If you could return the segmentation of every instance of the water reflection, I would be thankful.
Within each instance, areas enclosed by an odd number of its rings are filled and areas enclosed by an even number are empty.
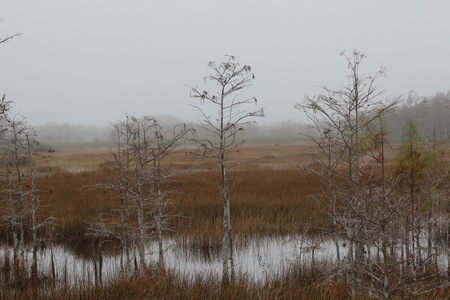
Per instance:
[[[313,256],[315,262],[335,259],[335,246],[333,242],[296,236],[287,236],[283,237],[271,237],[236,240],[235,263],[236,271],[252,281],[263,281],[269,277],[273,277],[281,274],[291,266],[300,264],[304,266],[310,266]],[[191,279],[200,276],[221,276],[222,266],[220,255],[220,247],[211,241],[209,245],[203,248],[188,246],[195,244],[186,239],[169,238],[165,242],[165,267]],[[44,273],[43,278],[50,277],[52,267],[51,262],[53,261],[57,283],[62,285],[89,284],[93,284],[95,280],[95,269],[98,264],[98,258],[87,259],[76,255],[63,247],[60,246],[40,252],[38,270]],[[103,282],[107,283],[108,279],[117,278],[120,272],[120,257],[116,255],[104,255],[102,259],[102,274]],[[158,260],[158,244],[152,241],[146,249],[146,262],[148,266],[154,266]],[[131,258],[134,262],[130,265],[139,265],[139,259],[137,253],[132,253]],[[9,248],[2,247],[0,251],[0,255],[3,262],[6,251],[13,251]],[[31,265],[31,252],[27,258],[27,263]]]
[[[347,251],[346,243],[333,241],[316,237],[307,237],[297,235],[293,236],[235,239],[235,270],[250,281],[263,282],[267,279],[281,276],[287,273],[291,267],[298,266],[306,268],[310,267],[314,264],[326,262],[336,262],[338,250],[342,259],[346,259]],[[51,278],[54,273],[56,285],[61,286],[87,284],[94,284],[101,277],[102,284],[107,284],[109,280],[119,278],[121,267],[120,256],[111,251],[101,257],[102,264],[100,268],[99,257],[86,258],[75,254],[66,248],[60,246],[49,249],[43,249],[39,254],[38,269],[43,279]],[[184,237],[165,239],[165,268],[187,278],[209,278],[214,275],[219,279],[222,272],[222,264],[220,254],[220,245],[217,241],[191,240]],[[158,260],[158,242],[151,242],[146,249],[146,265],[155,268]],[[137,252],[132,252],[130,258],[131,272],[135,271],[140,264]],[[10,266],[12,263],[12,249],[4,246],[0,251],[1,262],[5,262],[5,255],[9,251]],[[447,257],[442,253],[439,257],[439,265],[443,270],[447,265]],[[27,268],[29,271],[32,259],[30,250],[27,257]],[[370,252],[378,258],[380,254],[375,247],[371,247]],[[395,250],[400,254],[401,248]]]

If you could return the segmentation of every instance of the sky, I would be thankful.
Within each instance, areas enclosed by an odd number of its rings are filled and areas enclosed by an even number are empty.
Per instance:
[[[202,78],[209,74],[208,61],[224,61],[226,54],[234,55],[239,63],[250,65],[255,76],[253,84],[246,92],[258,98],[258,105],[265,107],[266,117],[259,123],[266,124],[304,120],[302,113],[294,108],[295,104],[304,100],[306,95],[313,96],[321,93],[323,86],[337,90],[346,84],[347,66],[340,54],[344,49],[350,54],[355,48],[368,56],[360,67],[365,74],[374,74],[381,66],[385,67],[387,76],[378,81],[379,88],[387,91],[382,97],[393,98],[413,90],[423,97],[450,90],[450,0],[308,0],[229,0],[225,1],[207,0],[122,1],[116,0],[1,0],[0,5],[0,37],[20,33],[18,37],[0,45],[0,94],[6,94],[7,99],[14,101],[14,111],[26,116],[32,125],[55,123],[84,124],[103,126],[122,118],[125,113],[141,116],[171,115],[182,121],[195,121],[199,114],[188,104],[197,104],[198,99],[190,98],[190,85],[201,89],[205,84]]]

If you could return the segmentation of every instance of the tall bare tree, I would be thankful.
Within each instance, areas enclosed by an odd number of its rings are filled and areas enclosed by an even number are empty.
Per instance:
[[[227,176],[227,170],[231,167],[227,162],[228,149],[239,145],[244,141],[239,139],[239,133],[244,130],[245,126],[256,122],[253,118],[265,116],[263,108],[252,110],[247,109],[249,105],[257,106],[257,99],[253,97],[240,98],[238,92],[250,87],[255,77],[250,66],[239,64],[234,56],[227,55],[225,61],[218,63],[212,60],[208,65],[211,73],[204,78],[205,82],[214,84],[216,91],[209,91],[192,86],[190,96],[199,100],[202,106],[193,105],[200,114],[201,118],[199,121],[202,128],[210,135],[203,137],[196,137],[195,141],[202,147],[202,155],[215,159],[218,163],[221,174],[221,193],[223,204],[223,227],[222,250],[223,269],[222,280],[223,284],[228,284],[229,280],[234,280],[233,240],[230,210],[230,188]],[[216,110],[216,114],[210,115],[206,107]]]
[[[366,221],[368,212],[373,208],[367,200],[375,196],[374,189],[369,187],[371,172],[367,169],[368,157],[380,159],[380,155],[373,149],[383,141],[383,128],[377,125],[378,121],[398,103],[399,98],[388,101],[380,99],[384,91],[378,89],[376,83],[386,73],[382,67],[373,75],[367,75],[361,72],[361,64],[365,58],[364,54],[355,50],[351,55],[341,52],[347,64],[348,74],[348,84],[342,88],[336,90],[325,87],[323,89],[325,93],[315,97],[306,97],[305,101],[297,104],[296,108],[304,112],[315,132],[307,137],[316,143],[322,155],[318,157],[319,169],[311,170],[316,174],[326,179],[329,186],[319,198],[333,221],[336,232],[342,238],[347,240],[347,248],[346,263],[340,266],[340,273],[344,269],[355,296],[362,287],[362,279],[364,275],[364,263],[366,250],[370,242],[369,225]],[[382,188],[378,193],[378,198],[384,193]]]

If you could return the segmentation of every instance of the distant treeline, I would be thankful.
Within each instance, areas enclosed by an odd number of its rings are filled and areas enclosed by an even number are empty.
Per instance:
[[[438,141],[450,141],[450,90],[446,93],[437,93],[433,96],[420,96],[413,92],[408,93],[399,106],[387,115],[386,122],[388,130],[388,138],[392,143],[401,142],[404,135],[405,126],[410,117],[416,122],[419,134],[424,141],[434,139]],[[107,124],[103,126],[91,125],[77,125],[52,123],[35,127],[40,142],[55,145],[74,144],[81,143],[86,145],[99,146],[106,145],[114,139],[114,129]],[[303,122],[289,120],[268,125],[255,124],[247,127],[241,137],[248,142],[286,142],[301,141],[305,135],[309,133],[308,125]],[[175,124],[184,123],[171,116],[157,116],[157,118],[164,128],[169,129]],[[202,129],[194,122],[187,122],[186,126],[196,129],[198,133],[202,133]],[[303,118],[299,112],[299,120]]]
[[[82,125],[73,125],[65,123],[49,123],[41,126],[36,126],[37,138],[40,143],[51,145],[55,147],[76,145],[93,146],[105,146],[109,143],[113,144],[114,136],[114,130],[112,126]],[[281,142],[298,141],[303,139],[302,133],[308,130],[306,125],[299,122],[286,121],[270,125],[264,125],[253,124],[246,127],[244,132],[238,136],[248,142],[254,143],[257,142]],[[181,124],[185,123],[170,116],[159,116],[156,117],[164,129],[169,130],[176,124]],[[202,128],[195,122],[185,122],[187,128],[194,128],[196,133],[202,136],[206,134]],[[186,137],[186,142],[189,142],[189,137]]]
[[[37,132],[37,138],[39,142],[54,145],[78,143],[84,143],[88,142],[93,144],[100,143],[111,140],[113,129],[106,126],[101,127],[94,125],[73,125],[66,123],[61,124],[59,123],[48,123],[44,125],[36,126],[35,128]]]
[[[405,126],[411,117],[417,125],[418,132],[423,141],[435,139],[437,141],[446,141],[450,140],[450,90],[446,93],[437,92],[434,96],[425,97],[417,95],[415,92],[411,92],[405,97],[404,101],[389,114],[388,114],[386,122],[388,126],[388,136],[391,142],[399,142],[403,140]]]

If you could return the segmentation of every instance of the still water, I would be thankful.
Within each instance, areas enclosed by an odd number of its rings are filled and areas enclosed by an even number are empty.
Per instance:
[[[284,237],[272,237],[248,239],[244,242],[236,241],[236,248],[234,261],[236,271],[252,281],[263,281],[268,278],[280,275],[291,266],[300,264],[304,266],[309,266],[314,258],[315,263],[336,259],[336,245],[330,241],[321,241],[299,236],[286,236]],[[222,263],[219,253],[207,254],[192,250],[182,245],[175,239],[166,239],[165,244],[165,251],[164,255],[166,268],[188,278],[193,278],[197,276],[220,276],[222,271]],[[62,284],[94,283],[94,260],[77,256],[63,247],[56,247],[51,251],[47,249],[39,253],[38,269],[48,277],[51,269],[51,260],[52,252],[57,279]],[[105,284],[109,279],[118,277],[120,270],[120,256],[109,255],[103,257],[102,277]],[[146,262],[148,266],[154,266],[158,260],[158,243],[152,242],[146,249]],[[2,261],[6,251],[12,251],[7,248],[0,248],[0,255]],[[137,253],[132,253],[131,257],[132,261],[138,260]],[[27,257],[27,263],[31,265],[31,252]],[[341,254],[345,253],[345,248],[341,247]]]

